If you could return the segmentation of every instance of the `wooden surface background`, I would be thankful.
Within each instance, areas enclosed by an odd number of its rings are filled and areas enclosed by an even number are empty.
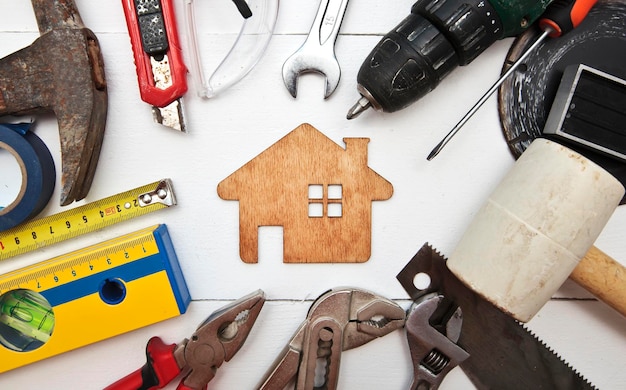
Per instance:
[[[184,97],[188,130],[187,135],[153,124],[149,106],[140,100],[130,46],[120,1],[76,0],[84,22],[98,36],[104,57],[109,91],[109,113],[106,134],[94,183],[86,201],[94,201],[169,176],[173,181],[179,206],[119,224],[101,231],[0,263],[0,273],[12,270],[157,223],[167,223],[193,299],[186,315],[0,375],[0,388],[100,389],[144,364],[144,344],[155,334],[172,343],[187,338],[204,318],[223,305],[261,287],[269,299],[244,347],[231,362],[224,364],[209,387],[219,389],[253,389],[300,324],[313,300],[329,288],[346,285],[366,288],[409,306],[410,302],[395,276],[426,240],[446,255],[450,253],[474,214],[514,162],[499,127],[495,97],[486,104],[437,158],[428,163],[425,156],[496,79],[512,39],[500,40],[470,65],[455,71],[438,88],[416,104],[398,113],[386,114],[370,111],[351,121],[345,119],[346,112],[357,99],[356,74],[364,58],[381,37],[407,15],[414,1],[354,1],[349,4],[335,49],[343,72],[339,87],[329,99],[323,100],[323,77],[313,74],[300,77],[297,100],[292,98],[282,83],[281,64],[304,42],[319,3],[313,0],[282,0],[275,33],[264,57],[244,80],[212,100],[199,99],[193,90]],[[216,188],[220,181],[305,121],[339,144],[344,137],[370,137],[368,148],[369,166],[394,185],[394,194],[389,201],[372,203],[372,256],[363,264],[283,264],[281,228],[261,228],[258,264],[246,264],[239,259],[238,203],[219,199]],[[626,320],[569,280],[527,326],[568,362],[602,390],[626,388]],[[341,355],[340,389],[406,389],[412,380],[412,366],[403,332],[397,332]],[[197,0],[198,22],[205,69],[214,69],[233,43],[242,22],[231,1]],[[39,35],[30,1],[0,0],[0,57],[27,46]],[[595,245],[620,262],[626,262],[626,247],[622,238],[626,222],[626,212],[622,205],[614,214]],[[58,133],[54,116],[40,117],[35,132],[48,144],[60,168]],[[441,389],[472,388],[462,371],[456,368],[445,380]],[[43,213],[60,212],[58,190]],[[175,0],[182,31],[182,0]]]

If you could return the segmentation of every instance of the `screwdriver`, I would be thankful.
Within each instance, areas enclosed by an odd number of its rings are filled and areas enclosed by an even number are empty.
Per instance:
[[[554,38],[559,37],[577,27],[585,18],[597,0],[554,0],[547,8],[545,12],[538,21],[539,27],[542,31],[541,35],[537,39],[526,51],[489,89],[427,156],[427,160],[431,160],[440,153],[446,145],[463,126],[478,110],[498,88],[548,36]]]

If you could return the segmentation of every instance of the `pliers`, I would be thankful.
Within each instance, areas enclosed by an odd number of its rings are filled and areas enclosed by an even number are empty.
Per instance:
[[[267,373],[259,389],[268,390],[282,389],[295,379],[297,390],[320,388],[332,390],[337,388],[341,351],[358,347],[376,338],[384,336],[404,326],[405,320],[405,311],[393,301],[364,290],[352,288],[331,289],[319,297],[312,305],[306,318],[274,365]],[[325,383],[318,383],[320,377]]]
[[[242,298],[224,307],[210,315],[197,329],[191,337],[177,344],[166,345],[159,337],[154,337],[149,340],[146,349],[147,363],[140,369],[132,373],[109,386],[104,390],[155,389],[162,388],[172,381],[181,374],[185,375],[176,389],[181,390],[195,390],[206,389],[209,383],[213,378],[217,369],[221,366],[224,361],[230,361],[243,345],[263,306],[265,299],[263,291],[259,290]]]

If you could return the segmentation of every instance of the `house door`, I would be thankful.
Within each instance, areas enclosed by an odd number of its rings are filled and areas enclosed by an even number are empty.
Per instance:
[[[258,229],[258,252],[259,262],[262,264],[270,264],[270,262],[277,262],[282,263],[284,254],[284,228],[281,226],[260,226]]]

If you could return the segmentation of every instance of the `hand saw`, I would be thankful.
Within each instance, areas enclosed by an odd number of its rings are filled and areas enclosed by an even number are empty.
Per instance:
[[[469,358],[458,364],[475,386],[479,389],[594,389],[596,388],[573,369],[521,324],[479,296],[457,279],[447,268],[446,259],[426,242],[396,277],[413,300],[433,292],[443,294],[450,304],[460,306],[463,317],[461,334],[457,344],[470,354]],[[414,278],[419,275],[424,275],[430,278],[430,285],[421,291],[414,285]]]

